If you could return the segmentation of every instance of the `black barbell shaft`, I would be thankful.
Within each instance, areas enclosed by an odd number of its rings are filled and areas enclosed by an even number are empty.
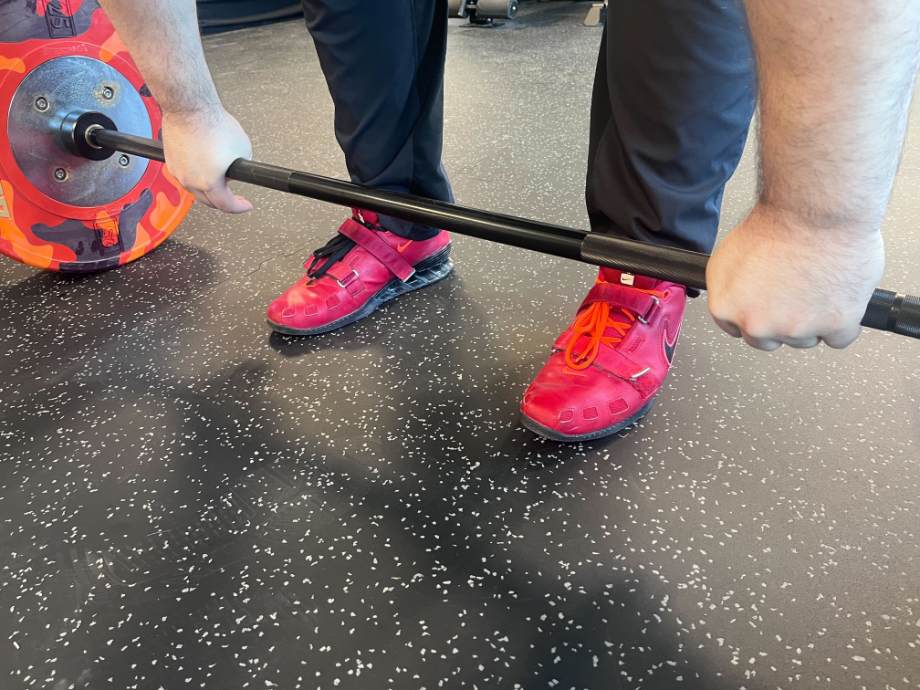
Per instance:
[[[443,202],[365,187],[348,182],[239,158],[228,169],[227,178],[341,205],[370,210],[431,226],[444,228],[463,234],[576,260],[584,260],[581,255],[582,243],[588,232],[466,208]],[[159,161],[164,161],[163,147],[159,142],[111,130],[97,129],[90,133],[91,144]]]
[[[670,281],[693,288],[706,289],[706,268],[708,255],[499,214],[409,195],[386,191],[286,168],[238,158],[228,169],[227,178],[239,181],[349,207],[359,208],[503,244]],[[866,327],[920,339],[920,298],[879,289],[873,295],[862,323]],[[87,132],[87,140],[95,147],[114,150],[162,162],[165,160],[162,144],[156,141],[107,129],[96,128]]]

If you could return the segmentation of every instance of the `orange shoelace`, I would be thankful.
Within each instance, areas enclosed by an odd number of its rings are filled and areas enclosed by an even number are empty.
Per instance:
[[[578,315],[573,325],[573,332],[565,351],[566,365],[575,370],[587,369],[596,360],[602,345],[613,346],[621,342],[637,321],[636,315],[626,308],[614,307],[605,302],[595,302]],[[573,351],[584,335],[588,337],[587,347],[580,354]],[[644,293],[664,299],[666,292],[651,290],[639,290]],[[627,321],[615,320],[613,316],[620,317],[626,316]],[[613,329],[614,333],[605,335],[609,329]]]

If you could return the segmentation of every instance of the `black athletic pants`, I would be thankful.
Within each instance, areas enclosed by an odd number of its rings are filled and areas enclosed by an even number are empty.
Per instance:
[[[586,196],[592,231],[623,235],[635,239],[709,252],[715,240],[723,191],[741,156],[755,105],[755,69],[742,0],[611,0],[601,45],[593,94]],[[442,163],[443,83],[447,20],[447,0],[304,0],[306,17],[335,106],[335,130],[352,179],[362,184],[444,200],[453,199]],[[419,240],[433,230],[386,217],[382,224],[399,234]]]

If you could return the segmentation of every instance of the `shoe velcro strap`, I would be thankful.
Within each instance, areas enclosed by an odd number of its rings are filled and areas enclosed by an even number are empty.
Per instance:
[[[358,272],[350,265],[343,262],[339,262],[331,267],[325,274],[338,282],[339,286],[347,290],[349,294],[356,297],[365,291],[366,288]]]
[[[602,347],[591,366],[599,368],[616,377],[629,382],[644,396],[650,395],[659,389],[662,382],[650,368],[638,364],[616,349],[609,347]],[[554,350],[558,352],[564,352],[572,335],[571,331],[567,331],[554,343]],[[575,354],[579,354],[578,344],[576,344]],[[582,340],[586,343],[589,339],[583,335]]]
[[[583,308],[597,302],[604,302],[609,304],[613,307],[625,308],[647,323],[660,302],[654,296],[637,289],[624,286],[614,283],[596,283],[589,292],[581,307]]]
[[[629,382],[644,396],[654,394],[660,387],[662,382],[654,372],[649,367],[638,364],[616,349],[606,347],[601,350],[593,364],[621,379]]]
[[[347,219],[339,229],[339,233],[350,239],[367,251],[399,279],[404,282],[410,279],[415,273],[415,269],[391,246],[379,237],[378,233],[369,229],[352,219]]]

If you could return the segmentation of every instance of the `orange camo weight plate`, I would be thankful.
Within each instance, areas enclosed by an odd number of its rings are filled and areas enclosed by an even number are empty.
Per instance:
[[[159,139],[162,116],[128,53],[96,0],[8,0],[0,3],[0,252],[18,261],[41,269],[71,272],[93,272],[126,264],[154,250],[178,227],[192,205],[193,197],[178,184],[161,163],[117,153],[103,162],[84,159],[67,152],[56,135],[62,119],[71,113],[90,110],[108,115],[122,132]]]

